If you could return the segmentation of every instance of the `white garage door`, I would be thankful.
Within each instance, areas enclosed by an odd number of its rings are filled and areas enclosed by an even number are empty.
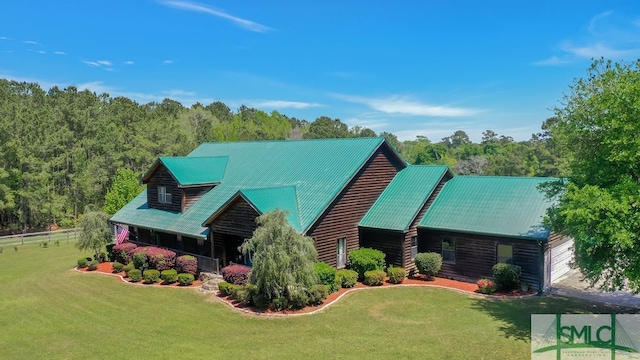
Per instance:
[[[568,272],[571,268],[570,266],[573,261],[574,242],[573,239],[566,239],[568,240],[560,244],[556,244],[551,248],[550,271],[551,279],[551,283],[555,282],[561,277]]]

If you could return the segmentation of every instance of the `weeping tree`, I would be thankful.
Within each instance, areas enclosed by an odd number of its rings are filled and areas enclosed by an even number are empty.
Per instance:
[[[309,289],[318,282],[313,268],[318,256],[312,238],[300,234],[287,223],[286,216],[287,212],[278,209],[266,213],[257,218],[258,227],[254,232],[252,237],[244,241],[239,250],[244,253],[252,253],[253,266],[249,282],[256,285],[259,293],[265,296],[270,300],[281,298],[290,298]]]
[[[85,251],[89,250],[93,252],[95,259],[99,259],[100,254],[104,246],[111,242],[112,235],[107,222],[110,216],[105,213],[97,211],[87,211],[81,218],[79,222],[79,226],[81,229],[78,241],[76,245],[81,251]]]

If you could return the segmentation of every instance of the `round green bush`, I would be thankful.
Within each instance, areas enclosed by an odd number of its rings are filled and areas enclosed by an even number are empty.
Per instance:
[[[123,271],[124,271],[127,277],[129,277],[129,273],[130,271],[135,269],[134,264],[131,262],[129,263],[123,267]]]
[[[327,297],[329,293],[326,285],[320,284],[313,286],[309,291],[309,304],[312,305],[321,305],[322,303]]]
[[[509,264],[501,263],[495,264],[492,269],[493,271],[493,277],[495,278],[498,289],[505,290],[511,290],[515,289],[519,287],[520,281],[521,270],[520,266]]]
[[[406,276],[406,273],[404,268],[398,267],[389,267],[387,270],[387,274],[389,277],[389,282],[393,284],[398,284],[402,283]]]
[[[148,269],[143,272],[144,283],[148,284],[152,284],[158,282],[160,278],[160,271],[159,271],[155,269]]]
[[[365,272],[363,284],[370,286],[379,286],[383,284],[386,277],[386,273],[384,271],[380,270],[372,270]]]
[[[149,266],[148,262],[148,258],[146,254],[142,251],[134,253],[133,258],[133,263],[135,268],[140,270],[144,270],[148,268]]]
[[[174,269],[166,269],[168,270],[163,270],[161,273],[161,277],[163,281],[164,284],[172,284],[176,282],[178,277],[178,272]]]
[[[194,276],[192,274],[184,273],[180,273],[182,274],[178,274],[178,279],[177,277],[178,283],[182,286],[187,286],[192,284],[194,280]]]
[[[220,292],[223,296],[227,296],[231,295],[232,291],[232,288],[236,285],[226,282],[223,281],[223,282],[218,283],[218,288]]]
[[[97,270],[99,263],[97,260],[93,260],[87,263],[89,264],[87,266],[88,270],[93,271]]]
[[[337,278],[337,269],[324,262],[316,262],[314,266],[315,273],[318,278],[318,283],[325,285],[330,293],[337,291],[341,287],[341,282],[339,278]]]
[[[117,261],[112,263],[112,272],[114,273],[118,273],[123,271],[125,265]]]
[[[361,248],[359,249],[350,251],[348,254],[351,267],[354,270],[358,273],[358,279],[360,280],[364,279],[364,275],[366,271],[377,270],[384,270],[385,264],[385,254],[379,250],[368,248]]]
[[[430,252],[426,253],[418,253],[415,257],[414,262],[420,273],[424,275],[429,279],[433,278],[440,271],[442,264],[442,256],[437,253]]]
[[[87,267],[88,261],[86,257],[82,257],[77,260],[77,264],[78,268],[83,268]]]
[[[142,280],[142,271],[138,269],[133,269],[129,271],[127,276],[128,276],[131,282],[138,282]]]
[[[340,279],[341,287],[344,288],[350,288],[356,285],[358,276],[357,272],[353,270],[347,269],[342,269],[337,271],[336,276]]]

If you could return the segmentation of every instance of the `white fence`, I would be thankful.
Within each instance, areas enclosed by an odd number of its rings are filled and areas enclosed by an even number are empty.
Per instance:
[[[44,242],[54,242],[56,241],[69,243],[77,238],[79,229],[77,227],[72,229],[65,229],[52,231],[11,235],[5,236],[0,236],[0,246],[23,245],[27,243]]]

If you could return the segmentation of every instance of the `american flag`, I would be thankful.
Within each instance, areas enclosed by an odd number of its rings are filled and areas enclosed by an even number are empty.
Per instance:
[[[129,234],[129,232],[127,228],[125,228],[118,226],[118,233],[116,239],[116,244],[118,245],[123,243],[127,238]]]

